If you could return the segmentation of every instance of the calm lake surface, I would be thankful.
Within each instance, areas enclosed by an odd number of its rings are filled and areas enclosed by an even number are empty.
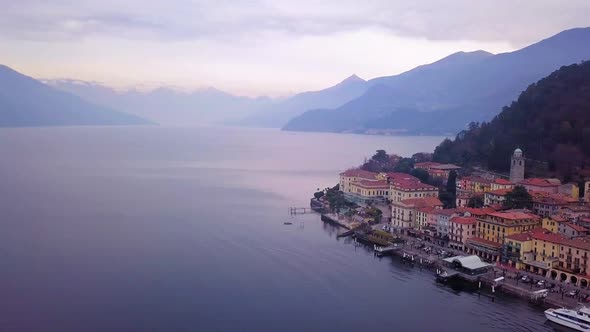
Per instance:
[[[286,226],[289,206],[307,206],[313,190],[337,184],[339,171],[354,166],[380,148],[406,156],[419,151],[432,151],[442,137],[388,137],[280,132],[276,130],[226,128],[98,127],[0,129],[0,314],[0,331],[58,331],[62,332],[127,331],[554,331],[539,309],[507,296],[495,302],[468,292],[457,292],[436,284],[432,273],[404,265],[392,258],[377,259],[371,252],[344,239],[336,239],[336,228],[323,224],[315,214],[297,217],[292,225]]]

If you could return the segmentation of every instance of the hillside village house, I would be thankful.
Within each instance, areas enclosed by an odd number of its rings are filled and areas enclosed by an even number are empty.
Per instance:
[[[561,234],[554,233],[545,229],[539,228],[520,234],[513,234],[506,237],[506,247],[504,259],[517,268],[546,276],[558,281],[566,282],[583,287],[588,287],[590,278],[588,266],[588,261],[590,249],[590,241],[580,238],[570,239]]]
[[[577,184],[573,183],[567,183],[558,187],[558,194],[559,194],[575,199],[576,201],[579,200],[579,187]]]
[[[435,235],[436,231],[436,210],[443,207],[424,207],[416,209],[416,215],[418,230],[426,235],[430,235],[431,236]]]
[[[514,183],[513,183],[506,179],[500,178],[495,178],[491,183],[491,191],[497,190],[500,189],[508,189],[510,190],[514,188]]]
[[[507,193],[511,191],[513,189],[502,188],[501,189],[497,189],[487,192],[484,193],[484,206],[489,206],[493,205],[500,204],[500,205],[504,203]]]
[[[467,207],[467,206],[469,203],[469,201],[475,194],[467,192],[461,192],[457,191],[456,196],[455,203],[456,207]]]
[[[414,228],[418,228],[419,221],[417,213],[417,210],[424,208],[442,209],[443,205],[439,199],[435,197],[425,197],[421,198],[414,198],[391,202],[391,227],[396,231],[400,233],[407,233],[407,231]]]
[[[427,171],[430,177],[435,178],[439,178],[444,181],[447,180],[451,171],[458,171],[462,168],[456,165],[450,164],[443,164],[435,162],[424,162],[420,163],[415,163],[414,168],[422,169]]]
[[[449,236],[449,247],[460,250],[465,250],[468,238],[469,239],[476,236],[476,231],[477,219],[474,217],[468,217],[456,216],[450,218],[449,223],[450,227]]]
[[[590,205],[571,204],[563,206],[555,213],[560,215],[570,221],[578,221],[582,218],[586,217],[590,217]]]
[[[442,210],[435,211],[436,219],[436,235],[438,239],[438,245],[446,246],[448,242],[450,233],[450,219],[455,216],[459,215],[455,209],[446,209]]]
[[[556,213],[561,208],[573,203],[576,203],[576,199],[559,194],[552,194],[542,191],[532,191],[528,193],[530,193],[533,201],[532,208],[534,213],[542,217],[548,217]]]
[[[518,184],[524,187],[529,191],[538,191],[550,193],[557,194],[561,185],[560,180],[556,179],[529,178],[528,178],[519,182]]]
[[[350,169],[340,173],[339,189],[344,193],[352,193],[351,183],[357,181],[361,179],[371,181],[377,181],[377,174],[372,172],[365,171],[360,169]]]
[[[411,198],[415,198],[438,197],[438,188],[427,184],[421,183],[420,181],[406,180],[399,180],[392,183],[390,189],[390,195],[389,199],[393,202],[397,202]]]
[[[480,177],[472,176],[467,176],[461,178],[457,180],[457,191],[467,192],[472,193],[486,192],[491,190],[492,180]]]
[[[360,179],[350,183],[351,192],[349,192],[347,198],[352,201],[356,203],[366,204],[373,203],[385,203],[389,196],[390,184],[385,180],[370,180]]]
[[[506,211],[489,213],[478,219],[477,228],[477,236],[467,240],[467,244],[468,252],[479,255],[481,257],[490,261],[498,261],[501,256],[501,249],[504,242],[504,238],[509,235],[525,232],[541,225],[541,218],[533,214],[516,210],[510,210]]]

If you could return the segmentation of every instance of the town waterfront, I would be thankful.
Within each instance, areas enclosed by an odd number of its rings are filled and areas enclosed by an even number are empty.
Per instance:
[[[0,306],[4,312],[0,331],[350,331],[385,329],[399,331],[554,331],[554,326],[547,323],[541,309],[516,298],[499,295],[493,304],[489,299],[436,284],[432,272],[403,264],[395,258],[376,258],[371,250],[336,237],[337,229],[320,221],[317,213],[289,217],[289,206],[308,206],[310,195],[317,188],[336,185],[339,171],[357,165],[379,148],[407,156],[419,151],[431,151],[442,137],[387,137],[326,134],[288,133],[275,130],[230,128],[98,127],[0,129],[0,158],[2,229],[0,233],[0,254],[5,267],[0,273]]]

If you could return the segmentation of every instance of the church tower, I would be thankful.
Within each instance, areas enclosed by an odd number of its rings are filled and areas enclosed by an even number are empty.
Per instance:
[[[511,159],[510,176],[510,181],[513,183],[518,183],[524,179],[525,162],[522,150],[518,147],[514,152]]]

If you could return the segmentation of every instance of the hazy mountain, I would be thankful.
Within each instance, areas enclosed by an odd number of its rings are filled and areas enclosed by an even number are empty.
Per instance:
[[[149,122],[137,116],[115,111],[105,107],[89,103],[79,97],[50,87],[32,78],[19,73],[4,65],[0,65],[0,127],[69,125],[118,125],[145,124]]]
[[[216,123],[246,117],[274,102],[268,98],[252,98],[235,96],[213,88],[204,89],[191,92],[178,91],[172,88],[160,88],[147,92],[135,90],[123,91],[117,91],[100,83],[75,80],[62,79],[58,80],[45,80],[46,84],[79,96],[87,100],[129,113],[135,114],[144,117],[161,124],[174,125],[196,125],[206,123]]]
[[[286,124],[289,120],[303,113],[308,110],[318,108],[336,108],[360,96],[367,90],[368,86],[367,82],[356,75],[352,75],[336,85],[322,90],[299,93],[291,97],[275,103],[261,110],[252,116],[245,118],[240,121],[236,122],[237,124],[254,126],[273,127],[281,127]]]
[[[323,107],[332,108],[337,107],[361,95],[367,90],[367,82],[354,74],[340,83],[324,90],[300,93],[288,98],[280,99],[271,99],[267,97],[252,98],[235,96],[213,88],[204,89],[192,92],[184,92],[169,88],[161,88],[148,92],[141,92],[136,90],[124,91],[117,91],[100,83],[66,79],[52,80],[44,80],[46,84],[79,96],[87,100],[122,111],[138,115],[162,124],[181,125],[193,125],[207,123],[225,123],[237,125],[268,127],[281,127],[290,119],[310,109]]]
[[[428,65],[421,66],[399,75],[377,78],[368,82],[370,88],[361,96],[335,109],[325,109],[311,110],[292,120],[284,127],[285,130],[306,131],[409,133],[428,133],[435,134],[455,132],[464,128],[471,121],[488,120],[500,111],[501,107],[514,99],[529,85],[562,66],[590,59],[590,28],[580,28],[566,31],[517,51],[495,55],[481,51],[466,53],[460,52]]]

